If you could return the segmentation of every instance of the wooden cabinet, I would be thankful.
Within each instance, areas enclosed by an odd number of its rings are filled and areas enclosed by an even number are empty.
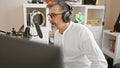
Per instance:
[[[103,35],[103,39],[102,50],[105,54],[113,59],[113,65],[117,63],[120,63],[120,33],[114,32],[110,32],[110,30],[104,30]]]

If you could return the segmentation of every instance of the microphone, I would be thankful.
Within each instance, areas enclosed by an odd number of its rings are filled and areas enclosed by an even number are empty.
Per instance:
[[[40,38],[43,38],[43,35],[41,30],[39,26],[39,24],[43,22],[43,18],[41,14],[36,14],[35,16],[34,14],[33,21],[34,23],[37,31],[37,35],[38,34]]]
[[[38,34],[40,38],[43,38],[43,35],[41,30],[39,26],[39,24],[35,23],[36,29]]]

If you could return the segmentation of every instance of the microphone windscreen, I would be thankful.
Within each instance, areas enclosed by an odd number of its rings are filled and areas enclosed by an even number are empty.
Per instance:
[[[40,26],[43,22],[43,16],[40,14],[36,14],[33,18],[34,23],[38,23]]]
[[[42,25],[43,19],[43,18],[41,14],[36,14],[33,18],[34,23],[38,34],[40,38],[43,38],[43,35],[41,30],[39,26],[41,23]]]

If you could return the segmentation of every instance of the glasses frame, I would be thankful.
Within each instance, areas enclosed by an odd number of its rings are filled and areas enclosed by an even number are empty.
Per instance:
[[[62,13],[50,13],[49,12],[48,17],[53,18],[59,15],[64,14]]]

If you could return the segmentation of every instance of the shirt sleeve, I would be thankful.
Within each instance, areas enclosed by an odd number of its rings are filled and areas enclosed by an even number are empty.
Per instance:
[[[82,40],[83,49],[85,53],[85,54],[87,57],[91,62],[91,68],[107,68],[108,64],[107,66],[107,62],[103,54],[103,53],[96,42],[92,33],[91,31],[90,33],[90,30],[86,28],[86,29],[83,30],[82,35],[81,37],[83,41]]]

